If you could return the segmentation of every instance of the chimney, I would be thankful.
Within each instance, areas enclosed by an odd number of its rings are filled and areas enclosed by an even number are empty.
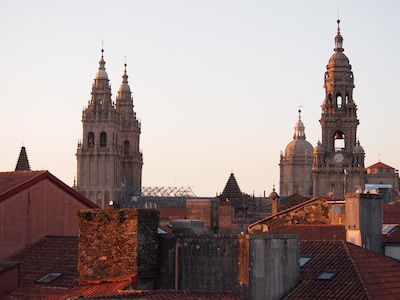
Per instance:
[[[270,193],[269,198],[271,198],[272,202],[272,215],[276,214],[279,210],[279,196],[276,192],[275,190],[275,186],[273,186],[273,191]]]
[[[382,253],[382,235],[383,213],[383,200],[382,195],[376,194],[352,193],[347,193],[345,196],[345,207],[346,213],[345,217],[346,241],[367,249]]]
[[[101,210],[82,210],[77,212],[77,216],[79,221],[79,244],[78,265],[79,281],[83,282],[103,280],[104,281],[126,278],[132,278],[137,276],[139,287],[144,284],[153,285],[156,277],[157,265],[158,240],[157,233],[159,218],[159,211],[154,209],[118,209],[114,207],[113,209]]]

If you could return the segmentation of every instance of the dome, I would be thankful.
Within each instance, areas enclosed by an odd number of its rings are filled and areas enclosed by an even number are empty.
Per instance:
[[[287,146],[285,150],[285,157],[287,158],[295,156],[312,156],[313,151],[313,147],[312,146],[307,140],[303,139],[293,139]]]
[[[101,69],[99,69],[96,74],[95,79],[108,79],[108,75],[106,71]]]
[[[126,65],[125,63],[125,68],[124,73],[122,77],[122,82],[119,89],[118,93],[120,94],[125,93],[131,93],[130,87],[128,83],[128,76],[126,70]]]
[[[354,146],[353,150],[353,154],[360,154],[364,153],[364,150],[362,146],[361,147],[359,142],[356,142],[358,143]]]
[[[108,75],[106,71],[105,70],[105,62],[103,56],[104,49],[100,50],[102,51],[101,60],[99,62],[99,68],[96,74],[95,79],[107,79],[108,81]]]
[[[320,142],[319,141],[316,147],[315,145],[314,152],[315,153],[324,153],[324,148]]]
[[[338,68],[336,67],[344,67],[351,68],[351,66],[349,60],[346,55],[342,52],[336,52],[330,57],[328,65],[328,69],[330,67]]]

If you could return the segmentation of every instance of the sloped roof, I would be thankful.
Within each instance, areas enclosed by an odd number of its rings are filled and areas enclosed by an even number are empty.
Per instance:
[[[321,241],[328,240],[326,241],[342,240],[346,240],[346,233],[344,225],[324,225],[302,224],[298,224],[296,225],[286,225],[278,227],[269,231],[268,234],[299,234],[301,240],[306,241]]]
[[[394,168],[381,162],[378,162],[366,168],[367,169],[394,169]]]
[[[296,193],[294,194],[289,196],[285,198],[279,202],[279,209],[281,210],[285,210],[291,207],[295,206],[304,202],[305,201],[309,200],[311,198],[305,197]]]
[[[61,189],[68,193],[79,201],[86,205],[89,208],[99,208],[97,205],[67,185],[48,171],[44,170],[45,171],[24,171],[4,172],[0,172],[0,202],[5,200],[43,180],[49,180],[59,187]]]
[[[394,259],[389,257],[354,245],[343,241],[300,241],[300,254],[304,256],[311,256],[310,261],[301,268],[301,282],[285,299],[326,299],[330,298],[343,299],[396,299],[400,293],[400,261]],[[317,278],[322,271],[337,271],[337,275],[331,280],[318,280]]]
[[[400,208],[398,207],[384,202],[383,205],[383,223],[386,224],[400,224]]]
[[[349,244],[343,241],[300,241],[300,256],[311,256],[310,261],[301,268],[301,277],[299,285],[293,290],[289,294],[285,299],[327,299],[331,298],[340,299],[368,299],[369,294],[367,289],[363,282],[361,275],[349,252]],[[338,271],[336,276],[331,280],[318,280],[317,277],[324,271]]]

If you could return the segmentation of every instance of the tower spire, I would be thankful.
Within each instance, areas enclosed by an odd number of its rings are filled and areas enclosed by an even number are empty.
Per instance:
[[[21,149],[20,153],[15,169],[15,171],[30,171],[30,167],[27,155],[26,150],[24,146],[22,146]]]
[[[337,33],[335,37],[335,47],[334,51],[337,52],[342,52],[344,51],[343,46],[343,37],[341,36],[340,29],[340,21],[338,18],[337,22],[338,26],[337,27]]]

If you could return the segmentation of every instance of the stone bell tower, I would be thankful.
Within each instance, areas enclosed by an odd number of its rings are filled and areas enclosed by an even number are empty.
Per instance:
[[[77,190],[102,208],[107,208],[110,201],[118,202],[123,206],[127,206],[131,197],[141,196],[142,169],[143,161],[142,154],[139,149],[139,144],[141,129],[141,124],[136,118],[136,114],[133,109],[134,106],[125,65],[124,73],[115,104],[111,98],[111,89],[102,50],[102,54],[99,63],[99,68],[95,76],[91,94],[91,99],[82,113],[83,135],[82,140],[78,142],[77,155]]]
[[[322,129],[322,140],[314,149],[313,156],[314,156],[312,169],[313,185],[313,196],[329,196],[333,198],[339,198],[343,199],[346,192],[353,192],[359,188],[363,189],[366,181],[366,173],[364,163],[365,153],[358,140],[356,135],[359,122],[357,118],[357,107],[353,99],[354,79],[352,68],[347,57],[343,52],[343,39],[340,32],[340,21],[338,20],[337,34],[335,38],[335,43],[334,54],[330,57],[324,79],[325,99],[322,104],[322,113],[320,121]]]

